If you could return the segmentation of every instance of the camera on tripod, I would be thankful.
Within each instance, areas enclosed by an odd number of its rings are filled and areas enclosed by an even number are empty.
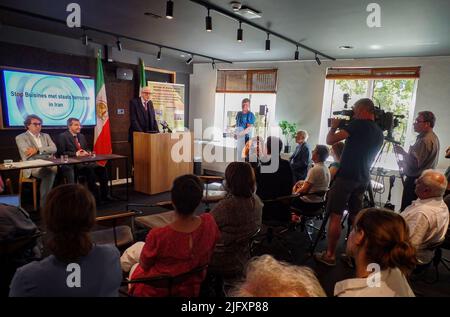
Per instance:
[[[375,107],[375,121],[382,130],[387,132],[385,139],[392,142],[397,143],[393,137],[393,131],[399,124],[401,119],[405,117],[402,115],[396,115],[392,112],[388,112],[383,110],[380,106]],[[339,116],[343,117],[340,122],[338,128],[342,128],[346,127],[350,123],[353,118],[354,114],[353,110],[346,109],[348,107],[347,103],[351,98],[349,94],[345,93],[343,96],[344,106],[344,110],[338,111],[334,111],[333,114]],[[331,117],[328,120],[328,127],[331,127]]]

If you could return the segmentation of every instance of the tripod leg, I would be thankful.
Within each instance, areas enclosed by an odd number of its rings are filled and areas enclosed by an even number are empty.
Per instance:
[[[329,216],[329,212],[325,212],[324,218],[323,218],[321,226],[319,231],[313,243],[311,244],[310,249],[310,254],[313,255],[319,241],[322,237],[323,233],[325,232],[325,228],[328,221]]]
[[[375,207],[375,203],[374,198],[373,190],[371,182],[370,181],[367,189],[369,197],[369,201],[370,207]]]

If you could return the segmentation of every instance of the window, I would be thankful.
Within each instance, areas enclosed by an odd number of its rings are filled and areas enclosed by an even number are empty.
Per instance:
[[[255,124],[253,132],[253,136],[259,136],[264,137],[264,128],[269,126],[271,122],[274,122],[275,112],[276,94],[268,94],[266,93],[262,94],[254,93],[250,94],[240,93],[216,93],[215,110],[215,126],[222,130],[224,137],[232,137],[232,133],[234,132],[235,119],[238,112],[242,110],[241,102],[245,98],[250,98],[250,110],[255,116]],[[260,115],[260,107],[263,105],[267,106],[267,123],[266,121],[265,115]]]
[[[361,69],[347,69],[350,73],[341,74],[343,73],[336,74],[336,69],[332,69],[331,73],[327,74],[327,78],[325,86],[324,104],[323,108],[320,135],[320,142],[325,144],[326,136],[328,129],[328,118],[333,117],[333,112],[342,110],[346,108],[343,97],[344,93],[350,94],[352,100],[348,102],[347,109],[350,110],[352,105],[360,98],[371,98],[374,102],[376,106],[387,112],[391,112],[397,117],[397,123],[392,134],[393,139],[399,142],[403,146],[407,148],[412,141],[412,127],[415,102],[415,97],[419,68],[404,68],[386,69],[382,68],[383,72],[378,69],[363,69],[370,74],[361,74]],[[374,165],[390,169],[397,170],[398,166],[393,151],[392,143],[387,142],[379,161]],[[409,72],[407,75],[405,71]]]
[[[277,73],[277,69],[256,69],[254,70],[218,70],[215,103],[215,116],[214,123],[215,127],[222,131],[222,135],[214,135],[215,141],[224,137],[227,144],[234,144],[231,139],[234,131],[236,114],[242,109],[242,101],[245,97],[250,99],[250,111],[254,113],[256,119],[252,135],[265,137],[265,127],[269,127],[270,123],[274,122],[276,97]],[[260,115],[261,106],[266,106],[267,111],[267,115]]]

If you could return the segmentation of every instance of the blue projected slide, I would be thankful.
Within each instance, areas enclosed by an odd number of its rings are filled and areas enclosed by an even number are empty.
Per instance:
[[[3,108],[3,114],[6,126],[11,127],[23,127],[23,122],[25,117],[30,114],[35,114],[42,118],[44,126],[66,126],[67,119],[71,117],[78,118],[83,126],[91,126],[96,124],[95,99],[95,83],[93,79],[42,73],[36,73],[28,71],[8,70],[2,70],[3,76],[4,99],[6,103]]]

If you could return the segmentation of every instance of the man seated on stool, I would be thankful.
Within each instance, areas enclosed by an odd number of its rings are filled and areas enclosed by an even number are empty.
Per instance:
[[[409,227],[410,237],[411,242],[417,251],[417,259],[419,263],[424,265],[428,264],[432,261],[434,254],[434,247],[444,240],[449,224],[449,211],[443,200],[443,195],[447,186],[447,181],[444,175],[437,171],[428,169],[422,172],[421,176],[416,180],[415,193],[419,198],[411,203],[401,214]]]
[[[73,118],[69,118],[67,121],[68,130],[60,134],[58,138],[58,155],[67,155],[70,157],[87,157],[91,155],[91,152],[87,150],[87,142],[85,136],[80,133],[81,129],[81,125],[79,119]],[[95,163],[84,163],[75,165],[78,173],[86,178],[87,184],[89,189],[93,194],[98,203],[101,197],[101,201],[110,201],[111,199],[108,195],[108,177],[106,168]],[[62,172],[68,183],[75,183],[74,170],[74,165],[63,165],[61,168]],[[100,197],[99,197],[96,185],[96,177],[97,175],[100,185]]]
[[[41,132],[42,124],[42,119],[36,115],[32,114],[27,116],[24,122],[27,131],[17,136],[16,137],[16,142],[22,161],[26,161],[40,159],[45,159],[50,157],[57,152],[56,146],[49,135]],[[41,180],[40,189],[40,208],[44,206],[47,193],[52,189],[57,170],[57,166],[50,166],[52,167],[47,167],[28,169],[24,169],[22,173],[23,177],[28,178],[32,176]]]
[[[306,213],[309,211],[315,211],[320,208],[324,201],[324,195],[317,195],[313,194],[327,191],[330,183],[330,174],[329,170],[324,163],[329,155],[329,150],[327,146],[323,145],[316,145],[315,149],[312,152],[312,159],[315,165],[309,170],[305,181],[298,181],[293,188],[293,193],[302,195],[300,197],[293,200],[293,206]]]

